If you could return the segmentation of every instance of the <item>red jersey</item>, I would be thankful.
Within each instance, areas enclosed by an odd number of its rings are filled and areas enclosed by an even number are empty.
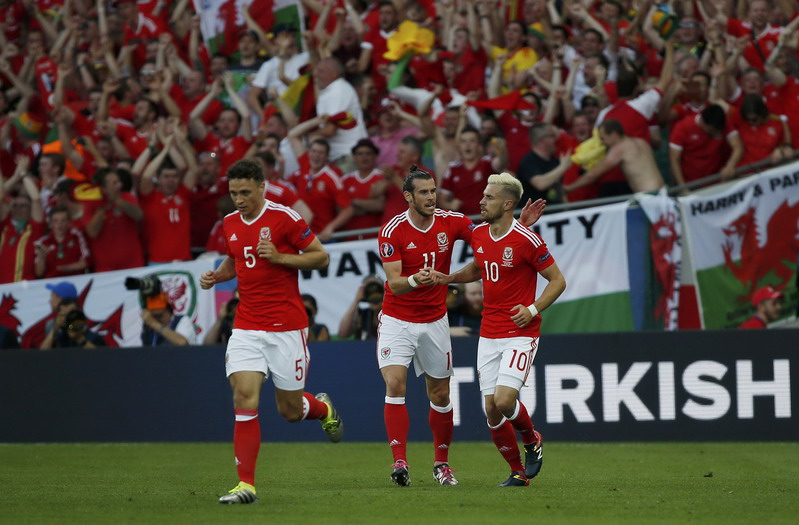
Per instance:
[[[123,143],[131,157],[135,159],[148,147],[148,136],[139,132],[136,128],[129,124],[117,122],[116,134]]]
[[[107,209],[102,225],[97,237],[90,239],[90,246],[94,261],[94,271],[99,272],[139,267],[144,266],[143,248],[140,241],[138,223],[118,207],[112,205],[111,209]],[[96,201],[85,201],[84,206],[84,227],[93,217],[97,209],[107,207],[108,203],[106,199]],[[121,192],[121,198],[131,204],[138,206],[138,200],[131,193]]]
[[[766,103],[769,109],[772,113],[786,115],[788,119],[788,126],[791,134],[792,142],[792,147],[795,149],[799,148],[799,81],[795,78],[787,75],[785,84],[779,88],[770,83],[766,84],[763,90],[763,94],[766,99]]]
[[[299,293],[298,270],[270,262],[259,257],[256,250],[261,237],[270,240],[279,252],[296,254],[308,247],[315,238],[310,228],[294,210],[266,200],[260,213],[254,220],[246,221],[237,211],[224,217],[224,230],[227,241],[227,255],[235,261],[240,301],[234,323],[234,328],[250,330],[277,331],[301,330],[308,327],[308,317]]]
[[[291,177],[290,181],[297,190],[299,196],[310,208],[314,214],[311,225],[312,232],[320,232],[337,216],[339,208],[344,208],[350,205],[349,199],[340,179],[340,170],[328,164],[315,174],[311,175],[307,153],[301,156],[298,160],[300,168]]]
[[[201,94],[191,99],[186,96],[182,88],[176,85],[172,85],[169,91],[170,95],[181,110],[181,116],[182,122],[186,123],[192,110],[203,100],[206,94]],[[213,99],[207,108],[200,117],[203,122],[208,126],[213,126],[224,108],[221,102],[217,99]]]
[[[178,260],[191,260],[190,241],[191,237],[190,218],[190,204],[192,196],[190,191],[181,184],[174,195],[168,197],[158,189],[154,189],[149,194],[141,196],[141,205],[144,212],[143,224],[145,244],[149,262],[166,263]]]
[[[505,138],[508,150],[508,168],[514,173],[518,173],[520,161],[530,149],[529,131],[531,127],[524,124],[510,111],[504,111],[498,120],[499,125]]]
[[[355,199],[367,199],[376,197],[378,195],[371,195],[372,187],[375,183],[385,180],[382,170],[374,169],[367,177],[362,178],[357,171],[349,173],[342,178],[342,183],[350,200]],[[381,224],[381,213],[375,212],[355,216],[344,226],[343,230],[353,230],[366,228],[379,227]]]
[[[0,221],[0,283],[8,283],[36,279],[34,263],[35,259],[34,244],[46,231],[44,223],[29,220],[23,229],[18,232],[10,217]]]
[[[453,243],[459,238],[469,243],[474,225],[470,220],[460,213],[436,209],[433,222],[427,230],[420,230],[412,223],[408,211],[395,217],[383,226],[378,237],[379,252],[383,263],[401,261],[402,265],[401,276],[409,276],[414,274],[424,267],[431,267],[447,275],[450,271]],[[387,315],[407,322],[422,323],[434,322],[445,316],[447,312],[446,302],[447,286],[422,286],[401,295],[395,295],[386,283],[382,312]]]
[[[763,329],[767,328],[767,324],[758,316],[753,316],[738,326],[739,328],[746,329]]]
[[[764,63],[777,45],[779,36],[783,29],[769,24],[766,27],[760,34],[756,35],[752,39],[753,30],[750,23],[732,18],[727,18],[726,32],[731,35],[737,38],[745,36],[750,36],[750,42],[743,52],[743,56],[751,66],[765,73],[765,68]]]
[[[730,117],[732,129],[731,134],[738,133],[744,148],[744,152],[737,166],[745,166],[767,158],[774,150],[785,142],[784,130],[781,116],[770,114],[763,124],[753,126],[742,119],[737,109]]]
[[[685,181],[690,182],[719,172],[729,155],[727,144],[723,136],[715,137],[705,132],[697,123],[698,115],[691,118],[685,118],[676,123],[672,130],[669,141],[669,148],[681,151],[680,164]]]
[[[620,100],[600,112],[595,125],[599,126],[605,119],[614,119],[620,122],[626,135],[639,138],[651,142],[650,129],[650,123],[657,110],[663,94],[656,88],[652,88],[633,99]]]
[[[59,270],[60,266],[76,263],[84,260],[90,264],[90,254],[87,241],[83,233],[78,228],[70,228],[63,242],[59,243],[55,238],[51,232],[37,241],[36,246],[41,245],[47,248],[45,264],[45,272],[41,278],[50,278],[81,274],[84,270],[63,271]]]
[[[465,215],[480,214],[479,204],[489,176],[494,172],[490,157],[486,156],[479,160],[475,166],[469,170],[462,161],[451,162],[443,177],[441,188],[463,203],[460,210]]]
[[[208,252],[217,252],[221,254],[227,253],[227,244],[224,229],[224,224],[223,220],[219,220],[213,225],[204,249]]]
[[[455,69],[456,73],[453,85],[464,95],[472,91],[484,92],[485,82],[485,73],[488,60],[487,54],[481,45],[476,51],[468,43],[461,56],[456,58],[455,63]]]
[[[516,312],[510,309],[519,304],[527,306],[535,302],[536,294],[537,273],[549,267],[555,262],[542,239],[535,233],[514,220],[509,231],[499,238],[494,240],[490,232],[490,226],[486,223],[478,225],[472,235],[471,245],[475,256],[475,262],[481,269],[484,291],[483,309],[480,336],[488,338],[531,337],[538,337],[540,333],[541,316],[537,314],[527,326],[520,328],[510,319]]]
[[[203,187],[199,185],[195,186],[191,195],[190,216],[191,242],[191,247],[205,247],[209,234],[218,218],[217,203],[219,198],[224,195],[228,194],[228,180],[225,178],[219,178],[211,186]]]
[[[194,142],[195,149],[199,152],[211,152],[215,153],[219,156],[220,172],[223,176],[227,176],[227,171],[230,166],[245,156],[251,145],[251,141],[242,136],[237,136],[227,139],[223,139],[216,135],[209,132],[204,139]]]
[[[266,190],[264,197],[273,202],[286,206],[290,208],[299,200],[296,189],[289,183],[278,180],[267,181]]]

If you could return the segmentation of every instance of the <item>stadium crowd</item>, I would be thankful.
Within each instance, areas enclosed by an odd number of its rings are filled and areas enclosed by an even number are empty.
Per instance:
[[[797,3],[790,0],[716,0],[656,2],[652,0],[499,0],[379,0],[301,0],[306,30],[273,21],[271,1],[254,0],[241,25],[226,28],[220,41],[205,42],[200,17],[189,0],[2,0],[0,10],[0,283],[122,269],[190,259],[204,252],[226,253],[220,218],[234,209],[227,192],[226,168],[243,157],[257,160],[268,179],[267,199],[295,208],[324,242],[340,231],[375,228],[407,208],[400,187],[410,165],[427,166],[438,182],[440,207],[475,215],[488,175],[506,170],[521,179],[526,198],[544,198],[550,203],[572,202],[684,184],[717,173],[733,178],[740,167],[769,158],[776,163],[791,158],[799,140],[799,84],[797,64]]]

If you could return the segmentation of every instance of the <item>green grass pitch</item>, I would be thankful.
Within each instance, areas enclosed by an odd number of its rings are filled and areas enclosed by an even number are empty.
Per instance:
[[[413,485],[406,488],[394,487],[389,478],[390,454],[387,445],[372,443],[264,443],[257,469],[259,504],[223,506],[216,499],[236,484],[231,444],[0,444],[0,523],[115,524],[251,523],[268,524],[388,524],[613,523],[799,523],[799,443],[584,444],[545,443],[544,468],[529,488],[496,488],[508,475],[507,467],[491,443],[455,443],[450,458],[461,485],[454,487],[439,487],[432,478],[432,445],[413,442],[408,449]]]

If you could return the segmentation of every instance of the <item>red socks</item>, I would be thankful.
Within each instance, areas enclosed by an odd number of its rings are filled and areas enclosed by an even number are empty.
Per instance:
[[[514,414],[508,419],[513,426],[519,433],[522,441],[524,445],[532,444],[535,440],[534,429],[532,421],[525,407],[521,401],[517,400],[516,408]]]
[[[451,403],[446,407],[439,407],[430,402],[429,424],[432,431],[435,450],[435,464],[448,463],[448,451],[452,440],[453,430],[453,408]]]
[[[303,419],[312,420],[318,420],[326,418],[328,415],[328,405],[317,399],[310,393],[304,392],[303,394],[304,398],[303,403]]]
[[[491,431],[492,440],[503,457],[508,463],[512,471],[525,471],[521,462],[520,451],[517,442],[513,425],[508,420],[503,418],[503,421],[496,427],[489,427]]]
[[[404,397],[390,397],[386,396],[384,410],[384,419],[389,443],[395,462],[400,460],[407,461],[406,450],[407,440],[409,425],[409,418]]]
[[[255,467],[259,451],[261,438],[260,427],[257,410],[243,410],[237,409],[235,412],[235,422],[233,439],[234,445],[234,452],[239,480],[254,486]]]

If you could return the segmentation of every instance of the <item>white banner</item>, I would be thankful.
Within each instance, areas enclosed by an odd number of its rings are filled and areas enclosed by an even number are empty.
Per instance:
[[[781,291],[787,291],[796,276],[797,255],[799,251],[799,163],[791,163],[739,181],[718,193],[686,196],[679,199],[685,224],[685,233],[690,249],[706,329],[736,326],[751,313],[750,301],[754,291],[761,286],[770,285]]]
[[[49,302],[52,293],[45,286],[67,281],[77,288],[78,299],[92,329],[112,340],[119,346],[141,346],[141,309],[138,292],[127,290],[123,284],[127,277],[141,278],[146,275],[157,274],[163,289],[168,295],[177,315],[186,315],[190,317],[199,331],[198,337],[200,341],[216,317],[214,294],[199,289],[199,275],[214,268],[214,259],[201,259],[196,261],[76,276],[65,278],[29,281],[0,286],[0,324],[17,330],[22,341],[40,341],[44,336],[44,326],[51,313]]]

